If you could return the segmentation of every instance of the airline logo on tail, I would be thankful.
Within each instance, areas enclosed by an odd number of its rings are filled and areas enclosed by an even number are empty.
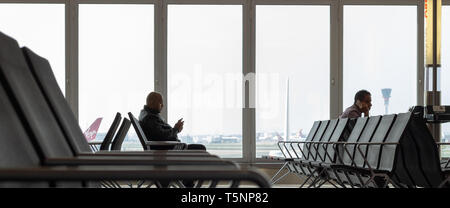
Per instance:
[[[91,125],[84,133],[84,135],[87,141],[91,141],[95,139],[96,137],[96,135],[102,120],[102,118],[97,118]]]

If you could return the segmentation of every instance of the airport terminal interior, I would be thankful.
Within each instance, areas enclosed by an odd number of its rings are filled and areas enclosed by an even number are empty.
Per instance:
[[[450,188],[450,114],[450,0],[19,0],[0,0],[0,187],[159,188],[383,188]]]

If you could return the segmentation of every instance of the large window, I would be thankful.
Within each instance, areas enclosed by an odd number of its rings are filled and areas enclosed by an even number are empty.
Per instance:
[[[418,52],[418,32],[423,23],[420,19],[423,13],[417,10],[419,1],[395,1],[399,4],[384,5],[374,0],[361,0],[361,6],[343,0],[335,4],[321,0],[312,5],[302,0],[294,0],[279,6],[276,0],[237,3],[233,5],[212,0],[184,1],[179,4],[163,0],[157,8],[151,1],[131,3],[124,0],[103,0],[98,3],[59,1],[52,3],[37,3],[33,0],[25,0],[20,3],[0,3],[0,31],[18,40],[20,46],[27,46],[50,61],[59,85],[73,108],[77,111],[80,126],[84,131],[99,117],[103,118],[96,138],[101,141],[108,130],[116,113],[120,112],[124,118],[131,111],[137,118],[148,94],[156,86],[164,97],[166,110],[161,114],[171,126],[182,117],[186,124],[179,136],[182,142],[204,144],[210,152],[225,158],[236,158],[250,162],[264,155],[279,154],[277,142],[281,140],[302,140],[307,136],[314,121],[326,119],[353,104],[354,95],[360,88],[372,92],[372,115],[406,112],[410,106],[416,105],[417,97],[423,89],[417,89]],[[450,43],[446,38],[450,33],[450,10],[448,5],[442,8],[442,58],[441,79],[442,105],[450,105],[450,80]],[[142,149],[134,130],[130,127],[123,150],[138,150]],[[442,126],[443,141],[450,142],[450,123]],[[249,81],[249,94],[243,92],[244,81]],[[243,109],[244,100],[248,100],[251,110]],[[443,150],[443,156],[450,156],[450,148]],[[390,94],[383,98],[382,90],[389,90]],[[70,83],[70,91],[65,92],[66,83]],[[78,64],[73,64],[71,60],[78,60]],[[242,138],[253,134],[254,138]]]
[[[441,37],[442,37],[441,43],[442,45],[441,49],[442,55],[441,59],[442,64],[441,73],[441,103],[444,105],[450,105],[450,38],[450,6],[442,6],[442,15],[441,19],[442,21],[441,25],[442,31]],[[450,124],[442,124],[442,140],[445,142],[450,142]],[[450,146],[442,146],[442,157],[450,157]]]
[[[109,128],[116,113],[120,112],[123,117],[128,117],[127,113],[131,112],[137,117],[145,104],[148,93],[152,91],[154,87],[154,14],[153,5],[93,5],[89,4],[79,6],[79,116],[80,126],[85,129],[98,117],[104,117],[96,138],[102,139]],[[122,149],[142,149],[134,130],[131,127]]]
[[[181,117],[185,122],[183,131],[178,135],[182,142],[204,144],[211,153],[226,158],[242,158],[242,152],[242,24],[242,5],[168,5],[168,123],[172,125]]]
[[[329,81],[330,75],[330,6],[256,6],[256,88],[256,157],[271,154],[277,154],[278,150],[277,144],[278,140],[301,140],[305,138],[315,120],[329,119],[330,89]]]
[[[48,60],[52,68],[59,86],[64,94],[65,92],[65,4],[1,4],[0,6],[0,32],[4,33],[16,39],[21,47],[26,46],[41,56]]]
[[[344,20],[343,24],[344,30],[343,86],[343,99],[344,109],[353,104],[355,93],[361,89],[365,89],[371,92],[372,96],[372,108],[370,112],[371,115],[381,115],[386,113],[399,113],[408,111],[409,107],[416,104],[417,92],[416,84],[417,70],[417,6],[344,6]],[[382,89],[391,89],[389,103],[386,108],[382,93]]]

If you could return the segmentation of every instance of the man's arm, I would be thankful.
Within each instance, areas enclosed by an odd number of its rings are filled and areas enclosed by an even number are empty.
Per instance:
[[[177,136],[178,132],[178,129],[170,127],[169,125],[162,122],[159,122],[155,120],[149,119],[145,124],[144,128],[145,128],[149,135],[149,139],[155,141],[179,141]]]

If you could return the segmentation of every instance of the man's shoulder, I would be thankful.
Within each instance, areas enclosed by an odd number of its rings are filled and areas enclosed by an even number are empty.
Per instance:
[[[347,108],[346,109],[341,115],[340,118],[353,118],[360,117],[361,115],[361,113],[358,108],[354,105],[351,106]]]

